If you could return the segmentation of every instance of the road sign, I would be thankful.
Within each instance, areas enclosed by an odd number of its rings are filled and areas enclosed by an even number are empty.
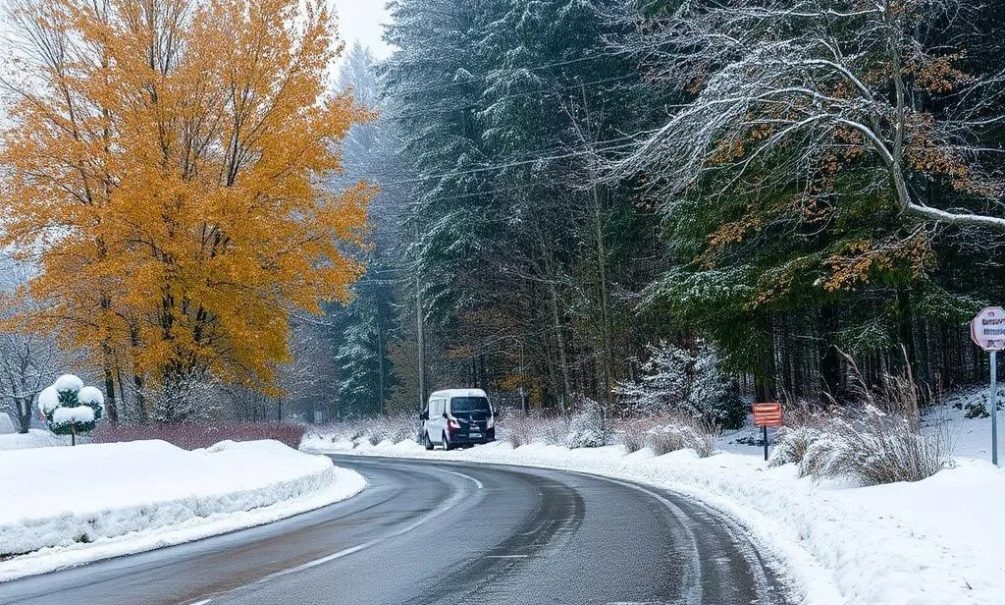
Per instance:
[[[1001,307],[986,307],[970,322],[970,331],[972,340],[985,351],[996,351],[1005,350],[1005,310]]]
[[[768,461],[768,435],[767,431],[768,427],[779,427],[783,425],[782,405],[779,403],[754,403],[752,406],[755,427],[761,428],[763,432],[764,460]]]
[[[1005,310],[1000,307],[986,307],[971,321],[970,328],[971,338],[977,345],[990,354],[990,412],[992,420],[992,463],[997,465],[997,451],[998,447],[997,426],[997,352],[1005,349]]]
[[[779,403],[755,403],[753,406],[754,423],[756,428],[779,427],[783,425],[783,418],[782,405]]]

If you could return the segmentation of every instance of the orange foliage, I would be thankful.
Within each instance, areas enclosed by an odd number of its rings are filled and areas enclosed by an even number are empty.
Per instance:
[[[915,277],[921,276],[932,261],[932,254],[929,237],[924,232],[918,231],[902,239],[893,239],[881,242],[861,240],[846,244],[842,252],[829,257],[826,263],[831,273],[823,285],[826,291],[836,291],[853,288],[857,285],[868,283],[875,272],[890,271],[897,267],[905,269]]]
[[[10,110],[11,124],[1,135],[3,233],[0,244],[40,255],[41,272],[26,291],[42,303],[33,319],[41,330],[59,327],[69,346],[82,347],[101,357],[106,369],[111,358],[125,363],[139,382],[163,384],[206,369],[221,379],[269,389],[276,365],[287,359],[288,316],[296,309],[318,313],[321,300],[344,299],[361,269],[346,249],[361,243],[371,187],[364,183],[335,194],[324,187],[322,178],[341,169],[337,143],[352,125],[370,117],[349,98],[327,92],[328,68],[341,49],[324,2],[303,4],[296,0],[132,1],[44,0],[18,9],[17,28],[32,50],[15,77],[22,91]]]

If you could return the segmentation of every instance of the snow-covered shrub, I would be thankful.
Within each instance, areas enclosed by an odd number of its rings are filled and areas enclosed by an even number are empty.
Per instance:
[[[657,456],[683,449],[692,449],[705,458],[715,452],[715,440],[719,431],[714,425],[696,416],[687,417],[679,415],[657,416],[641,416],[618,419],[614,424],[614,431],[619,442],[631,453],[649,447]]]
[[[744,421],[746,410],[740,397],[735,380],[722,369],[720,358],[713,347],[702,342],[694,353],[670,343],[662,342],[658,345],[648,347],[648,359],[641,364],[642,376],[636,381],[620,382],[613,391],[627,407],[644,414],[698,414],[722,428],[739,428]]]
[[[709,423],[699,420],[691,421],[679,418],[667,423],[659,424],[649,429],[647,433],[647,444],[657,456],[685,449],[689,449],[695,451],[699,457],[709,457],[715,452],[715,439],[717,432]]]
[[[525,416],[521,413],[515,412],[507,416],[497,423],[497,439],[510,443],[514,448],[522,446],[533,442],[539,430],[542,419],[538,417]]]
[[[727,374],[721,367],[721,360],[716,350],[710,346],[704,345],[698,349],[692,369],[688,401],[689,407],[699,412],[703,418],[719,427],[727,429],[737,429],[743,426],[747,411],[740,396],[739,389],[735,379]]]
[[[650,423],[641,419],[629,419],[625,421],[618,422],[617,434],[621,443],[629,453],[640,451],[647,446],[648,434]]]
[[[558,416],[553,418],[541,418],[534,431],[532,440],[542,442],[551,445],[566,446],[569,429],[569,422],[564,418]]]
[[[413,441],[417,439],[419,432],[419,422],[416,415],[410,414],[400,414],[391,416],[356,419],[333,423],[311,430],[311,436],[317,438],[323,438],[334,443],[344,441],[352,442],[354,447],[362,444],[377,445],[385,441],[397,444],[404,441]]]
[[[806,426],[787,427],[779,428],[775,438],[772,451],[769,460],[769,467],[775,467],[791,463],[797,464],[801,463],[809,447],[823,436],[823,432],[817,428]]]
[[[938,424],[932,432],[923,432],[921,428],[920,402],[931,398],[914,381],[907,363],[903,375],[885,375],[877,387],[866,383],[852,358],[846,356],[850,366],[851,391],[860,403],[857,407],[839,410],[828,417],[817,419],[814,426],[820,433],[806,445],[799,464],[800,474],[817,478],[852,477],[864,486],[904,481],[920,481],[951,465],[952,442],[946,423]]]
[[[104,395],[95,387],[85,387],[81,379],[74,375],[66,374],[60,376],[54,383],[40,392],[38,398],[39,408],[45,416],[48,428],[56,435],[72,435],[74,443],[76,435],[89,433],[94,429],[98,420],[102,418],[104,411]]]
[[[821,434],[807,446],[800,464],[800,474],[817,478],[848,476],[855,478],[864,486],[905,481],[918,481],[931,476],[951,464],[951,442],[945,430],[926,435],[908,418],[901,414],[885,412],[870,404],[860,409],[835,415],[821,429]]]
[[[601,447],[607,445],[608,439],[608,431],[603,410],[599,403],[583,397],[577,406],[577,410],[569,420],[568,427],[562,444],[571,449]]]

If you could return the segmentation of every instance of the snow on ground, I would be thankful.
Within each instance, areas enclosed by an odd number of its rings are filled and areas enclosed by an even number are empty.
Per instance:
[[[359,444],[317,436],[306,438],[300,449],[307,451],[487,462],[557,468],[623,478],[662,487],[701,500],[742,523],[791,585],[797,602],[815,605],[847,604],[852,605],[999,605],[1005,602],[1005,525],[995,520],[1005,496],[1005,472],[980,459],[958,458],[956,466],[922,482],[865,487],[800,478],[794,465],[770,468],[761,460],[762,448],[743,444],[757,433],[749,429],[725,435],[721,440],[724,451],[703,460],[688,450],[655,457],[648,449],[628,455],[622,446],[575,450],[536,443],[516,448],[501,442],[455,452],[427,451],[414,442]],[[952,419],[951,430],[958,435],[957,444],[969,449],[979,441],[991,442],[984,421],[963,421],[957,413]]]
[[[0,451],[0,483],[4,490],[4,505],[0,507],[0,581],[175,544],[274,521],[343,500],[362,491],[366,481],[356,472],[334,466],[329,458],[301,453],[275,441],[235,442],[225,441],[204,450],[186,451],[162,441],[138,441],[132,442]]]
[[[71,443],[71,436],[57,436],[47,430],[30,429],[28,434],[11,433],[9,434],[0,434],[0,451],[33,448],[37,448],[59,446],[69,446]]]

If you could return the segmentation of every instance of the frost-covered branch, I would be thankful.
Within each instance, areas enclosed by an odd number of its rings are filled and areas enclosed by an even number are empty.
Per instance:
[[[679,200],[697,190],[725,193],[743,185],[772,183],[776,188],[826,189],[829,176],[849,167],[865,167],[878,180],[868,185],[871,190],[885,191],[889,201],[903,213],[919,219],[1005,231],[1005,217],[998,213],[1005,185],[995,157],[1002,152],[981,141],[982,131],[1003,120],[1001,73],[970,73],[962,60],[968,49],[934,42],[930,27],[942,17],[969,18],[968,6],[959,0],[934,3],[912,0],[891,7],[887,1],[867,4],[845,0],[808,0],[804,2],[733,0],[726,2],[689,2],[672,11],[638,17],[638,34],[623,47],[634,51],[653,78],[676,88],[686,103],[670,114],[662,128],[639,140],[632,151],[609,161],[609,178],[643,175],[648,186],[665,201],[665,211],[673,212]],[[934,198],[928,183],[943,183],[951,193]]]

